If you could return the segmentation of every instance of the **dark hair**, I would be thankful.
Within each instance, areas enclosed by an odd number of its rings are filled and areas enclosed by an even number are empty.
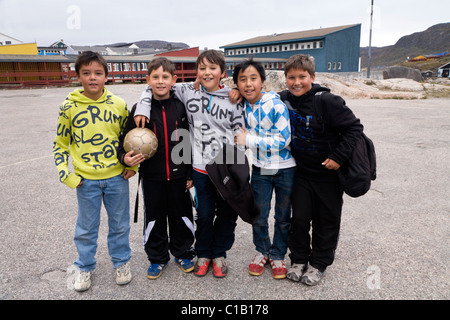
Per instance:
[[[233,74],[233,80],[236,85],[238,81],[239,72],[240,73],[241,71],[245,71],[248,67],[253,66],[258,72],[263,83],[266,79],[265,72],[263,65],[261,63],[257,62],[251,58],[249,59],[244,61],[235,66]]]
[[[203,63],[204,58],[205,59],[211,63],[213,63],[219,65],[222,73],[225,71],[225,59],[223,53],[221,52],[222,51],[210,49],[212,50],[207,50],[202,52],[198,57],[196,63],[196,69],[198,69],[199,65],[199,64]]]
[[[297,54],[292,56],[286,61],[284,73],[286,77],[288,72],[288,71],[292,69],[299,69],[303,70],[307,72],[312,76],[315,74],[315,66],[314,57],[307,55],[301,54]]]
[[[162,57],[157,57],[149,62],[148,67],[148,75],[150,75],[152,71],[153,71],[161,67],[163,68],[163,71],[168,72],[173,76],[176,68],[174,63],[170,60],[168,58]]]
[[[99,54],[95,52],[89,51],[85,51],[78,55],[78,56],[75,63],[75,68],[77,76],[79,76],[79,72],[82,66],[84,65],[88,65],[92,62],[94,61],[99,63],[103,68],[107,77],[108,73],[108,69],[106,60]]]

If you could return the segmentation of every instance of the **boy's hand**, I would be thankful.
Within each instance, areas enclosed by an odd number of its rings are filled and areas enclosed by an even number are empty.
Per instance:
[[[324,165],[326,169],[333,170],[337,170],[341,167],[340,166],[338,163],[331,159],[328,158],[321,164]]]
[[[143,128],[145,127],[145,123],[149,123],[149,119],[145,116],[141,115],[136,115],[138,116],[134,116],[134,120],[137,127]]]
[[[134,151],[132,150],[125,154],[123,161],[128,167],[132,167],[137,165],[144,161],[145,159],[144,155],[140,154],[137,154],[133,156]]]
[[[235,89],[231,89],[229,93],[229,99],[232,104],[240,103],[242,101],[242,97],[239,91],[240,90]]]
[[[122,174],[123,178],[126,180],[127,180],[135,175],[135,172],[133,170],[125,169]]]
[[[193,180],[187,180],[186,184],[186,188],[189,189],[193,187]]]
[[[196,91],[199,91],[200,89],[201,83],[199,78],[198,75],[195,81],[194,80],[193,86]]]
[[[246,137],[248,133],[249,132],[245,129],[241,127],[239,128],[239,132],[236,133],[234,139],[235,144],[242,146],[245,146],[246,144]]]

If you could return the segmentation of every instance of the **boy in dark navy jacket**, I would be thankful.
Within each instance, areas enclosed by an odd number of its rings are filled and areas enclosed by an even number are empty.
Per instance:
[[[311,285],[317,284],[325,273],[326,268],[333,263],[335,250],[338,242],[343,201],[343,191],[338,179],[337,171],[340,167],[350,156],[353,149],[363,130],[363,126],[347,106],[341,97],[331,94],[329,89],[314,83],[315,77],[315,66],[313,57],[299,54],[293,56],[286,61],[285,72],[288,89],[280,93],[281,98],[289,109],[292,131],[291,152],[296,161],[297,166],[292,195],[292,203],[293,215],[291,223],[291,228],[288,238],[288,246],[290,250],[291,266],[286,275],[289,279]],[[323,113],[319,114],[314,106],[315,96],[321,93],[321,107]],[[309,234],[312,227],[312,240]]]

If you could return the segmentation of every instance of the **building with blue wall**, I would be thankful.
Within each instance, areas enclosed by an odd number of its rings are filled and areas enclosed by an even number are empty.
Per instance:
[[[295,32],[262,36],[222,46],[226,58],[242,59],[252,56],[259,61],[270,60],[278,62],[263,62],[264,66],[266,70],[284,70],[285,61],[291,56],[297,54],[306,54],[314,57],[316,65],[316,72],[355,72],[359,71],[360,44],[361,24],[350,25]],[[227,70],[229,73],[234,67],[228,63]]]

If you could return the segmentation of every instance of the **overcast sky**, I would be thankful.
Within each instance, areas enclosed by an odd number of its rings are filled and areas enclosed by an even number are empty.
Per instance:
[[[24,42],[36,42],[38,46],[48,46],[54,42],[63,39],[67,45],[91,45],[144,40],[161,40],[186,43],[191,47],[217,49],[221,46],[262,35],[300,31],[361,23],[361,46],[369,46],[370,14],[371,0],[235,0],[216,1],[210,0],[80,0],[0,0],[0,32]],[[402,36],[425,30],[435,24],[449,22],[450,1],[446,0],[374,0],[372,46],[382,46],[393,45]]]

